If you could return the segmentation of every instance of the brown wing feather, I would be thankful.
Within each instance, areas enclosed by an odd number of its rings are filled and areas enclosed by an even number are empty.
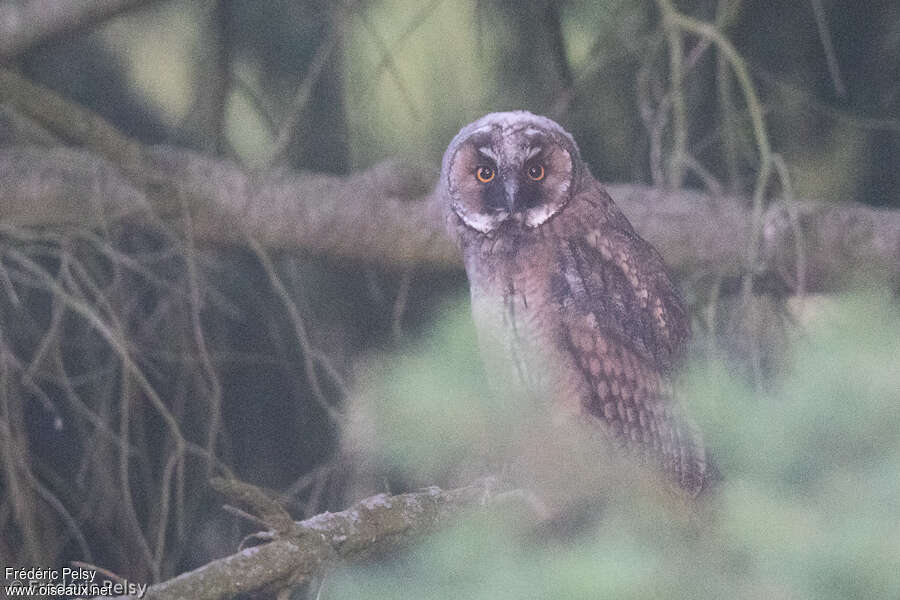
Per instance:
[[[669,371],[677,361],[690,334],[689,322],[675,287],[671,281],[657,252],[646,242],[630,231],[614,230],[605,227],[589,232],[585,238],[570,244],[575,269],[584,278],[586,310],[597,311],[599,306],[610,313],[609,326],[619,329],[625,338],[639,340],[650,356],[663,370]]]
[[[689,323],[676,291],[657,252],[630,230],[612,229],[605,225],[562,247],[559,254],[559,286],[567,286],[561,295],[570,300],[564,308],[570,312],[567,345],[591,390],[590,397],[583,399],[585,413],[597,418],[629,449],[656,461],[673,480],[690,493],[697,494],[702,486],[706,469],[705,451],[698,431],[681,411],[673,396],[669,375],[689,335]]]
[[[601,330],[588,315],[580,319],[580,323],[568,331],[568,345],[578,367],[589,384],[590,396],[583,399],[583,408],[586,413],[599,420],[612,435],[632,452],[660,464],[663,471],[680,486],[692,494],[698,493],[702,487],[706,470],[705,450],[698,431],[673,399],[671,382],[626,341],[613,334]]]

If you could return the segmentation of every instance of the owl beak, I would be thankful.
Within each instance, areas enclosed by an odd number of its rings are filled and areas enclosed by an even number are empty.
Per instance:
[[[518,182],[513,178],[507,178],[504,182],[504,186],[508,211],[512,213],[516,212],[518,205],[517,201],[518,193]]]

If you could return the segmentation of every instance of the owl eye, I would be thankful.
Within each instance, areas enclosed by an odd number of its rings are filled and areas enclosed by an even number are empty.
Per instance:
[[[534,181],[541,181],[545,175],[545,171],[543,165],[537,164],[529,167],[527,171],[528,177]]]
[[[476,169],[475,175],[477,179],[482,183],[488,183],[493,180],[495,176],[495,172],[493,168],[486,166],[481,166]]]

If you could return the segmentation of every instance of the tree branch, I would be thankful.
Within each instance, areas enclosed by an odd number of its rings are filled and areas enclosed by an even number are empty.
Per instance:
[[[396,159],[346,177],[297,173],[284,170],[250,171],[232,162],[169,146],[148,148],[121,133],[97,115],[7,70],[0,69],[0,99],[62,138],[86,146],[95,152],[59,148],[44,150],[15,147],[0,152],[0,223],[6,226],[100,226],[113,219],[160,218],[177,226],[186,205],[190,211],[191,232],[196,242],[211,245],[245,244],[249,237],[269,248],[296,249],[394,267],[459,268],[459,256],[444,231],[438,198],[431,192],[437,172],[432,168]],[[775,275],[790,287],[815,292],[831,292],[857,278],[861,271],[895,286],[900,285],[900,211],[876,209],[851,202],[837,204],[797,200],[790,216],[780,202],[772,205],[761,221],[749,208],[746,200],[681,190],[666,191],[635,185],[609,186],[610,193],[641,235],[657,247],[670,266],[686,275],[743,276],[750,263],[759,275]],[[746,260],[752,236],[755,261]]]
[[[95,227],[116,219],[162,219],[178,224],[182,197],[188,199],[196,242],[214,246],[244,244],[248,236],[271,248],[299,250],[393,267],[414,265],[440,269],[460,267],[458,253],[445,234],[438,201],[430,190],[435,172],[396,159],[344,177],[286,171],[249,171],[232,162],[173,147],[161,146],[144,151],[143,165],[154,181],[163,181],[164,193],[146,193],[108,161],[84,150],[23,148],[0,150],[0,223],[7,227]],[[687,190],[665,191],[641,185],[611,185],[608,190],[641,235],[655,245],[672,268],[686,275],[710,273],[727,277],[740,275],[746,263],[743,257],[750,232],[748,203],[736,198],[711,196]],[[874,208],[850,202],[836,204],[797,200],[797,214],[805,245],[807,290],[811,292],[833,291],[848,283],[861,269],[895,285],[900,283],[900,211]],[[789,217],[780,203],[770,207],[765,217],[760,253],[766,273],[793,275],[797,254]]]
[[[145,598],[153,600],[169,600],[189,598],[196,600],[218,600],[267,588],[281,589],[301,584],[327,566],[346,561],[358,560],[385,552],[389,552],[447,524],[450,519],[469,509],[481,506],[487,497],[487,488],[479,484],[451,490],[431,487],[419,492],[391,496],[381,494],[364,499],[348,509],[337,513],[324,513],[294,524],[292,533],[260,546],[251,547],[149,588]],[[502,494],[495,499],[516,499],[516,495]]]
[[[62,33],[79,30],[93,25],[134,6],[144,3],[147,0],[80,0],[76,2],[60,2],[56,0],[29,0],[25,2],[3,2],[0,6],[0,58],[5,59],[11,58],[37,44]]]

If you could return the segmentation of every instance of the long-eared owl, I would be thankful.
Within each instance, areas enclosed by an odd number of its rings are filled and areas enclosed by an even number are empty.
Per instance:
[[[706,460],[702,439],[673,396],[671,377],[690,334],[689,322],[678,293],[657,251],[639,236],[583,162],[573,137],[553,120],[522,111],[489,114],[463,128],[445,151],[439,188],[450,233],[461,248],[470,285],[473,312],[483,356],[503,356],[501,372],[488,374],[549,395],[555,413],[594,423],[612,443],[612,447],[646,458],[690,495],[696,495],[705,484]]]

